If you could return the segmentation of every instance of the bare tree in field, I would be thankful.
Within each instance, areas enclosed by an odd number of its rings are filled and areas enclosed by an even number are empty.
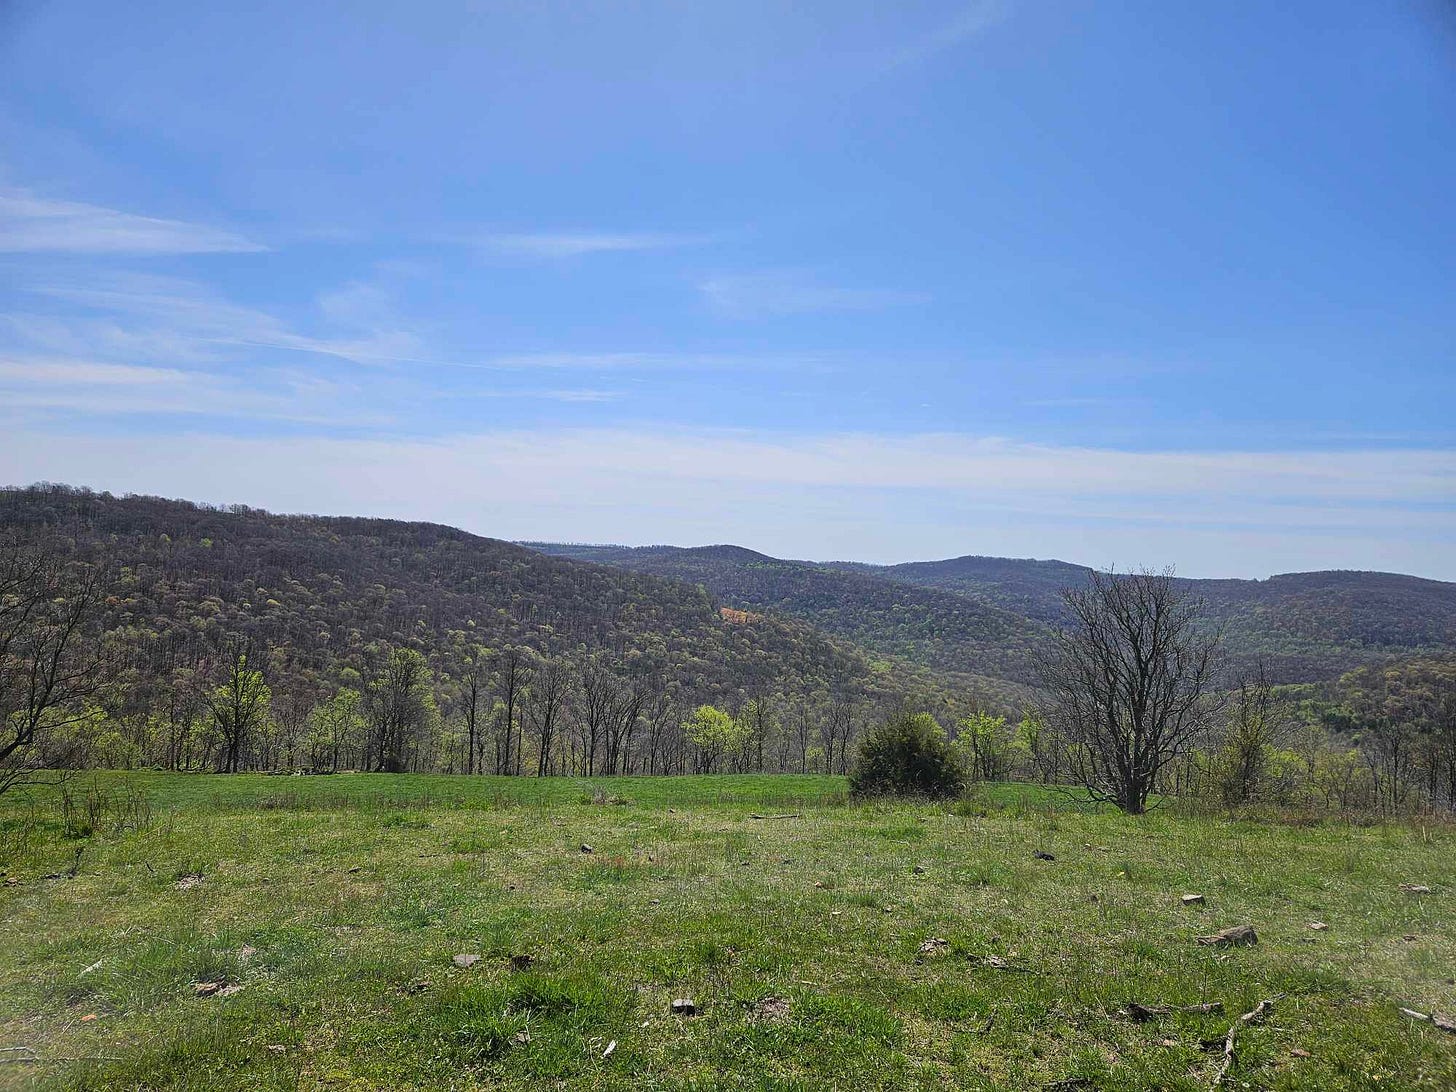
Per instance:
[[[1162,768],[1188,749],[1208,725],[1220,702],[1213,686],[1219,635],[1199,626],[1202,603],[1179,590],[1170,575],[1145,572],[1128,575],[1094,573],[1087,587],[1063,594],[1072,622],[1057,634],[1040,663],[1041,682],[1048,695],[1044,712],[1048,724],[1068,741],[1071,773],[1097,799],[1111,802],[1128,814],[1143,814]]]
[[[66,737],[87,716],[81,701],[96,689],[100,678],[100,660],[84,629],[102,594],[102,577],[94,567],[74,567],[44,551],[11,543],[0,547],[0,792],[35,777],[40,770],[62,766],[78,757],[79,743]]]
[[[482,704],[485,698],[488,682],[488,670],[484,662],[486,650],[477,647],[468,660],[462,676],[461,689],[461,700],[466,729],[467,774],[475,774],[479,766],[483,771],[483,734],[481,730]]]
[[[582,771],[589,777],[597,773],[597,753],[600,741],[605,738],[607,728],[615,713],[621,689],[620,681],[603,659],[594,655],[581,665],[572,710],[583,751]]]
[[[566,703],[569,689],[569,679],[563,664],[559,660],[547,659],[538,670],[527,696],[526,719],[533,731],[537,745],[537,776],[546,776],[552,772],[552,750]]]
[[[532,662],[529,650],[511,644],[494,655],[495,684],[498,697],[499,719],[496,740],[496,774],[521,774],[521,742],[517,734],[518,716],[532,673]]]

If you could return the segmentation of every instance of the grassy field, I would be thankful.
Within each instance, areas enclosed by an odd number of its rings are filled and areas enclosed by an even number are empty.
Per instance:
[[[1205,1089],[1213,1084],[1229,1024],[1262,999],[1275,999],[1269,1018],[1239,1031],[1229,1088],[1456,1089],[1456,1036],[1399,1015],[1398,1007],[1456,1012],[1456,831],[1447,825],[1293,826],[1157,815],[1131,820],[1030,787],[1002,786],[958,806],[847,804],[842,779],[809,776],[559,780],[353,775],[311,778],[144,775],[101,776],[86,816],[89,776],[76,780],[69,831],[51,791],[0,800],[0,1048],[0,1086],[85,1089],[738,1088]],[[1258,929],[1257,946],[1221,949],[1197,945],[1196,936],[1243,923]],[[1127,1005],[1222,1004],[1223,1013],[1171,1013],[1139,1023],[1124,1012]],[[672,1015],[673,998],[693,998],[696,1015]],[[1196,891],[1207,903],[1185,908],[1179,896]]]

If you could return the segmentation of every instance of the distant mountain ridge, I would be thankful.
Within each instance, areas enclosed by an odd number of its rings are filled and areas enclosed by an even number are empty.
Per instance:
[[[1022,682],[1034,682],[1033,653],[1048,629],[1066,621],[1062,592],[1084,584],[1093,569],[1061,561],[970,556],[894,565],[782,560],[729,544],[695,548],[529,545],[534,549],[697,582],[732,607],[788,613],[875,650],[896,654],[943,669],[965,669]],[[1238,672],[1262,664],[1278,681],[1321,681],[1372,663],[1456,649],[1456,584],[1394,573],[1334,570],[1276,575],[1266,579],[1179,579],[1179,583],[1206,602],[1208,621],[1224,629],[1231,666]],[[896,596],[885,585],[934,593],[916,597]],[[955,605],[953,598],[985,608],[977,612]]]
[[[903,657],[937,670],[968,672],[1028,685],[1035,682],[1034,651],[1047,637],[1046,627],[1033,619],[972,597],[809,562],[778,559],[738,546],[719,545],[691,548],[578,547],[538,543],[529,545],[544,552],[700,585],[731,607],[791,616],[879,653]]]

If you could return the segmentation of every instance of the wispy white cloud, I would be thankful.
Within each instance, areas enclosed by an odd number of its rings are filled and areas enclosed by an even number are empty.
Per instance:
[[[189,381],[189,373],[171,368],[160,368],[80,360],[33,358],[9,359],[0,357],[0,387],[11,384],[70,387],[76,386],[131,387],[146,388]]]
[[[922,293],[844,286],[825,283],[809,272],[797,270],[774,270],[750,273],[716,276],[702,282],[699,287],[710,310],[722,317],[746,320],[815,312],[871,310],[927,302],[929,297]]]
[[[893,54],[883,67],[887,71],[922,63],[983,33],[1005,19],[1009,11],[1009,4],[1004,0],[974,0],[947,20]]]
[[[0,252],[40,252],[143,255],[258,252],[267,248],[241,235],[205,225],[139,215],[92,204],[46,199],[22,190],[0,190]]]
[[[486,250],[506,255],[542,259],[559,259],[591,254],[656,250],[692,245],[703,241],[702,236],[647,232],[631,233],[595,232],[536,232],[532,233],[503,233],[488,235],[480,241]]]
[[[686,352],[543,352],[503,354],[487,357],[471,365],[494,370],[537,370],[620,371],[688,371],[709,370],[746,371],[787,367],[818,367],[824,364],[823,358],[812,354],[784,355],[766,354],[762,355]]]
[[[337,411],[337,387],[288,373],[264,372],[246,377],[167,367],[154,367],[81,359],[0,356],[0,403],[11,416],[35,412],[101,420],[145,415],[155,417],[217,417],[238,420],[273,420],[316,425],[341,423]],[[346,422],[356,425],[362,418],[379,425],[389,420],[386,416],[374,414]]]
[[[387,316],[376,300],[371,308],[368,288],[354,285],[319,299],[318,310],[325,324],[338,332],[325,336],[305,334],[275,315],[220,298],[200,284],[177,278],[126,273],[35,285],[30,290],[110,317],[98,322],[94,316],[78,316],[62,322],[53,317],[10,324],[12,329],[47,336],[52,344],[69,339],[74,352],[88,332],[112,343],[128,338],[157,349],[184,343],[205,348],[209,345],[281,349],[336,357],[360,363],[408,359],[421,351],[418,337],[406,330],[375,323]]]

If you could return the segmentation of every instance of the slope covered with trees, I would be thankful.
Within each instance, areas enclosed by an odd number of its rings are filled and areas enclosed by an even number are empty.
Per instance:
[[[1327,680],[1364,665],[1456,649],[1456,584],[1397,574],[1354,571],[1326,571],[1276,575],[1264,580],[1214,579],[1178,579],[1178,585],[1205,601],[1207,622],[1225,629],[1224,649],[1236,671],[1245,672],[1261,662],[1274,679],[1287,682]],[[1085,586],[1093,570],[1065,562],[968,556],[953,559],[886,566],[840,565],[864,575],[955,594],[1022,614],[1050,626],[1066,623],[1064,592]]]
[[[887,580],[873,573],[775,558],[736,546],[711,546],[698,548],[586,546],[528,543],[543,552],[698,584],[730,607],[796,618],[885,655],[902,657],[940,671],[963,672],[1025,684],[1034,682],[1034,650],[1047,639],[1046,627],[1035,620],[969,596]]]
[[[782,614],[734,615],[696,584],[568,560],[438,525],[375,519],[281,516],[242,507],[223,509],[149,497],[123,497],[51,486],[0,492],[0,535],[46,553],[104,564],[107,592],[93,622],[111,656],[110,687],[94,708],[110,747],[170,766],[209,765],[230,769],[299,764],[402,768],[596,770],[603,761],[618,771],[669,761],[683,768],[699,757],[680,732],[684,711],[708,702],[736,713],[753,705],[758,726],[799,737],[759,761],[808,764],[810,751],[843,755],[860,713],[905,699],[942,706],[974,690],[974,680],[954,681],[908,663],[885,661]],[[778,722],[803,721],[791,731]]]

